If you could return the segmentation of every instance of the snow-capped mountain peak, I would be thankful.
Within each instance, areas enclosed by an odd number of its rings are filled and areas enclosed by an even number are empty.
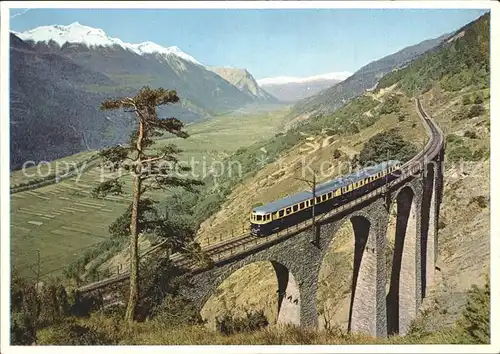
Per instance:
[[[148,41],[138,44],[132,46],[137,53],[142,55],[143,54],[152,54],[156,53],[160,54],[167,55],[173,54],[184,59],[199,65],[202,65],[195,58],[183,52],[179,47],[175,46],[163,47],[151,41]]]
[[[62,46],[66,43],[81,43],[90,47],[95,46],[109,46],[118,45],[127,49],[128,44],[123,42],[120,39],[108,37],[103,30],[83,25],[78,22],[74,22],[66,26],[61,25],[41,26],[25,32],[13,32],[19,37],[24,40],[31,40],[35,42],[48,42],[51,40]]]
[[[60,47],[67,43],[82,43],[90,48],[98,46],[119,46],[126,50],[128,50],[140,55],[157,53],[165,55],[172,54],[199,65],[201,65],[195,58],[185,53],[178,46],[164,47],[153,42],[149,41],[137,44],[126,43],[119,39],[110,37],[101,29],[91,27],[83,25],[78,22],[74,22],[69,25],[61,25],[41,26],[25,32],[12,32],[24,41],[44,42],[55,41]]]

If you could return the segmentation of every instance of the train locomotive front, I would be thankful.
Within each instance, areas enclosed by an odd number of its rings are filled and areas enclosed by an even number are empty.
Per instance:
[[[251,234],[258,236],[267,236],[311,218],[314,204],[314,214],[318,215],[329,211],[337,207],[392,181],[400,175],[402,162],[395,160],[390,160],[377,165],[365,168],[355,173],[345,176],[317,185],[314,192],[310,191],[303,191],[255,208],[252,211],[250,216]]]

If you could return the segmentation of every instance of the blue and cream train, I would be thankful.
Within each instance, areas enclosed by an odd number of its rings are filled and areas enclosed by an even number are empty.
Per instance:
[[[400,175],[402,163],[396,160],[390,160],[374,166],[368,167],[349,175],[343,176],[316,186],[316,202],[314,206],[315,211],[315,215],[319,215],[350,201],[355,199],[362,195],[395,179]],[[312,217],[313,195],[312,191],[303,191],[255,208],[252,210],[250,218],[251,226],[251,234],[258,236],[266,236],[299,223]]]

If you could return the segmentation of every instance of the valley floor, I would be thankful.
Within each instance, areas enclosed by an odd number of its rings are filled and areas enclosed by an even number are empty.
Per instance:
[[[35,189],[17,193],[11,195],[11,257],[13,269],[19,274],[29,277],[36,277],[39,262],[41,277],[57,276],[72,262],[88,250],[94,248],[109,237],[108,226],[124,212],[130,202],[129,195],[131,191],[130,178],[126,177],[125,194],[120,196],[111,195],[103,199],[93,199],[90,194],[91,189],[99,183],[102,175],[106,179],[110,177],[97,166],[88,170],[80,177],[66,179],[54,184]],[[281,129],[286,110],[282,107],[272,107],[270,111],[237,112],[187,126],[187,130],[190,135],[188,139],[172,138],[159,140],[157,146],[173,143],[179,146],[183,151],[180,160],[194,165],[194,175],[203,177],[203,173],[207,173],[215,161],[220,161],[236,150],[272,136]],[[54,171],[57,164],[62,169],[69,164],[79,163],[92,153],[82,153],[51,162],[50,168]],[[36,177],[37,167],[31,167],[25,176],[22,171],[16,171],[11,174],[11,185],[18,185]],[[157,200],[167,197],[168,192],[160,192],[150,196]],[[149,245],[145,240],[141,245],[143,249]],[[46,173],[49,167],[45,166],[42,172]],[[41,256],[38,263],[38,251]]]

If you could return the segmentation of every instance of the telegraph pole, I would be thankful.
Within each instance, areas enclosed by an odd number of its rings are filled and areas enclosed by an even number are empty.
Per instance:
[[[387,148],[386,153],[386,165],[385,167],[387,171],[386,176],[385,174],[386,178],[385,178],[386,180],[386,193],[388,190],[388,172],[389,172],[388,170],[389,166],[388,161],[389,163],[389,151]]]
[[[315,223],[315,215],[316,193],[316,174],[314,170],[313,172],[313,176],[312,180],[305,179],[299,178],[294,178],[297,180],[303,181],[307,183],[311,187],[312,191],[312,225],[313,239],[312,243],[314,243],[318,248],[319,246],[319,232],[316,232]]]
[[[386,155],[385,168],[387,172],[386,171],[385,178],[385,191],[383,197],[384,195],[384,203],[387,211],[389,211],[390,203],[389,187],[388,182],[389,172],[388,168],[389,168],[388,160],[389,162],[389,151],[387,148],[386,153]]]

